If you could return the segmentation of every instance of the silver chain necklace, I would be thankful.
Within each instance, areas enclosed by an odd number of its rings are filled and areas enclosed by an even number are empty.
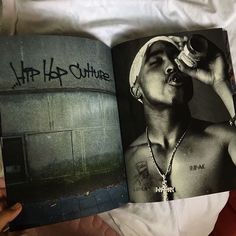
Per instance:
[[[170,175],[172,167],[173,160],[176,152],[179,146],[183,140],[187,132],[189,126],[188,126],[176,144],[171,154],[171,156],[167,169],[165,173],[162,173],[161,169],[158,164],[154,156],[154,154],[152,148],[152,144],[149,138],[148,131],[148,127],[146,127],[146,132],[147,144],[153,160],[160,176],[162,177],[162,186],[160,187],[154,187],[154,191],[162,194],[162,200],[164,201],[168,201],[168,193],[174,193],[175,191],[175,187],[169,186],[168,185],[167,180],[167,176]]]

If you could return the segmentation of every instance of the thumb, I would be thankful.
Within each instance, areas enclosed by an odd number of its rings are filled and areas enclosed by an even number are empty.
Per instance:
[[[22,205],[20,203],[16,203],[16,204],[9,208],[4,210],[1,212],[0,213],[0,231],[2,231],[5,226],[10,222],[17,217],[17,215],[21,212],[22,208]]]

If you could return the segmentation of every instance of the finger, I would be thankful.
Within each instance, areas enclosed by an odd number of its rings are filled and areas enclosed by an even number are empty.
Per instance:
[[[10,222],[18,216],[22,209],[22,205],[20,203],[16,203],[16,204],[9,208],[1,212],[0,213],[0,231],[2,231],[5,226]]]
[[[206,70],[198,68],[189,68],[189,67],[185,65],[185,63],[178,59],[177,58],[176,63],[178,66],[179,70],[188,75],[192,78],[196,79],[206,84],[211,85],[214,83],[211,73],[210,73]]]
[[[5,188],[5,179],[2,177],[0,177],[0,188]]]
[[[175,61],[180,71],[181,71],[191,76],[192,77],[194,77],[196,73],[196,70],[188,67],[182,60],[176,58]]]
[[[0,200],[6,198],[6,189],[4,188],[0,188]]]
[[[7,208],[7,204],[6,200],[1,200],[0,203],[0,212]]]
[[[174,42],[178,43],[180,47],[184,47],[182,46],[188,41],[188,37],[186,36],[181,36],[183,37],[179,36],[169,36],[169,38],[171,38]]]

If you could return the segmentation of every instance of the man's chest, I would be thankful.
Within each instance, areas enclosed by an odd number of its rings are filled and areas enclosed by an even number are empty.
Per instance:
[[[199,195],[211,193],[217,191],[220,177],[221,178],[223,169],[224,159],[230,160],[224,149],[221,145],[217,145],[213,141],[203,140],[198,140],[194,143],[185,142],[174,154],[171,152],[167,155],[163,152],[159,152],[158,148],[153,147],[153,152],[147,151],[145,161],[143,161],[143,171],[145,167],[146,162],[146,169],[145,173],[151,183],[151,188],[148,188],[153,191],[153,196],[158,194],[161,196],[156,190],[164,187],[162,182],[163,180],[162,176],[165,175],[167,179],[167,187],[173,187],[175,191],[173,195],[174,199]]]

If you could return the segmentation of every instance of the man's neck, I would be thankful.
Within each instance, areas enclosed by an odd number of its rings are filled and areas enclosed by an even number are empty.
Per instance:
[[[189,110],[187,106],[164,107],[155,107],[155,109],[145,106],[144,107],[145,115],[149,138],[152,143],[157,143],[161,145],[165,149],[171,148],[175,146],[178,140],[186,129],[188,128],[189,124],[191,118]]]

